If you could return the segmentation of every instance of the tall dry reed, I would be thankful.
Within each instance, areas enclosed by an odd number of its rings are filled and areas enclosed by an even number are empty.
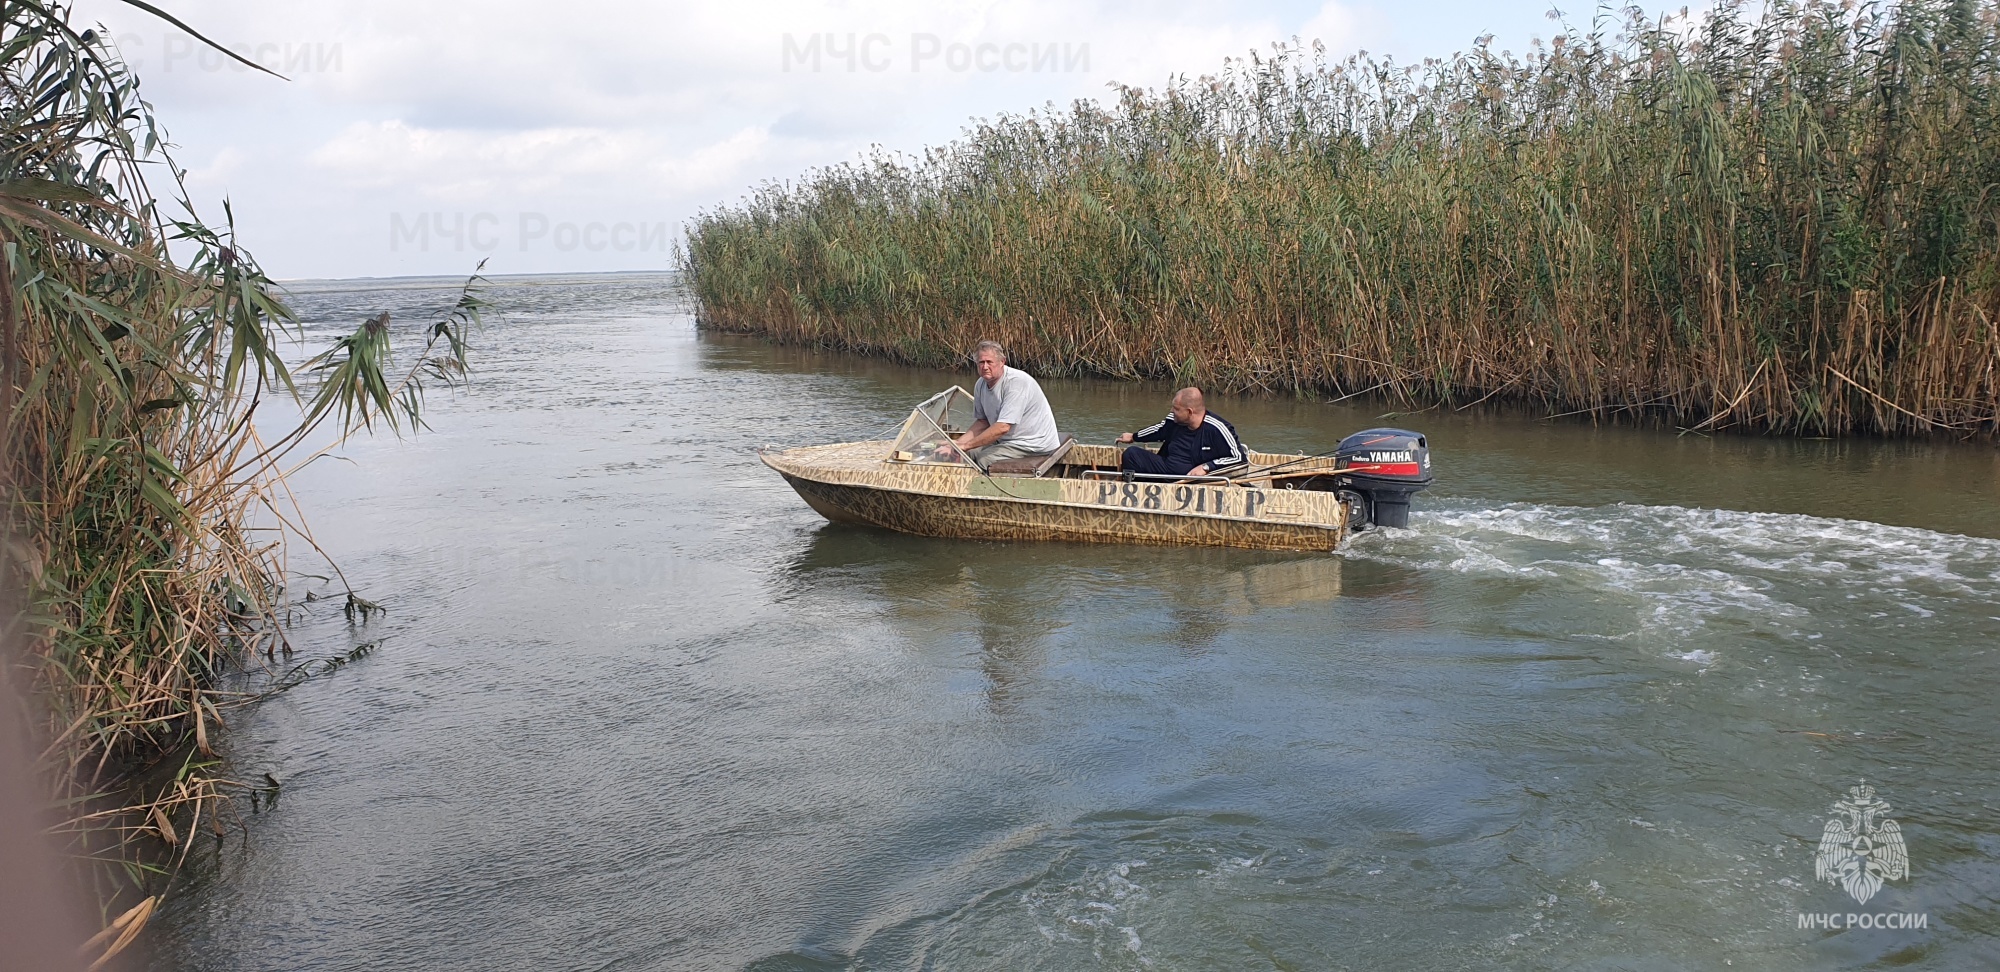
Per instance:
[[[879,155],[764,189],[692,222],[680,258],[705,326],[942,364],[981,336],[997,336],[1042,372],[1190,378],[1234,389],[1388,395],[1422,403],[1527,400],[1554,412],[1645,413],[1686,426],[1820,434],[1996,431],[2000,422],[2000,8],[1995,1],[1772,2],[1755,17],[1731,2],[1697,23],[1632,19],[1569,31],[1519,57],[1486,48],[1412,67],[1288,46],[1158,90],[1124,89],[1116,104],[1003,117],[917,159]]]

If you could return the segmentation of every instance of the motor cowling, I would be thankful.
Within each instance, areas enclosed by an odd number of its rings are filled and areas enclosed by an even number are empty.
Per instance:
[[[1431,486],[1433,479],[1426,439],[1422,434],[1401,429],[1378,428],[1355,433],[1342,440],[1336,451],[1335,485],[1340,489],[1354,492],[1363,498],[1361,526],[1407,527],[1411,496]]]

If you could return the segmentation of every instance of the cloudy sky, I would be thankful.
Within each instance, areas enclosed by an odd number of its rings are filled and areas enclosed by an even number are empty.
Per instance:
[[[309,4],[243,0],[158,0],[192,26],[289,76],[288,82],[235,67],[159,21],[112,0],[79,0],[77,19],[109,28],[177,146],[197,203],[214,216],[228,197],[246,244],[276,278],[464,274],[483,256],[494,273],[651,269],[669,265],[671,240],[695,211],[736,200],[758,184],[856,157],[873,145],[910,152],[951,139],[972,118],[1104,95],[1112,82],[1154,87],[1175,73],[1214,73],[1224,60],[1293,36],[1324,41],[1332,54],[1366,50],[1407,62],[1460,50],[1484,32],[1514,51],[1554,31],[1547,0],[1124,2],[1117,0],[740,0],[736,2],[329,0]]]

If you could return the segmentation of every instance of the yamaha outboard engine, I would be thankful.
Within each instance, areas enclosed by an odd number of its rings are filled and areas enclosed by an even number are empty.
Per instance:
[[[1341,491],[1354,493],[1360,502],[1354,504],[1360,529],[1370,525],[1389,527],[1407,527],[1411,495],[1428,488],[1433,481],[1426,440],[1422,434],[1400,429],[1378,428],[1353,434],[1341,441],[1336,452],[1335,484]]]

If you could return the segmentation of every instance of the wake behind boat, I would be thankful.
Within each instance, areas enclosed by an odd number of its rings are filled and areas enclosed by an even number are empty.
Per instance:
[[[1249,463],[1227,475],[1146,477],[1120,473],[1117,447],[1078,444],[1068,436],[1054,452],[980,465],[949,447],[952,437],[971,425],[972,397],[955,385],[917,405],[895,439],[759,451],[763,462],[783,475],[806,502],[830,521],[868,525],[926,536],[1005,540],[1052,540],[1332,551],[1355,529],[1406,525],[1410,496],[1432,483],[1425,437],[1402,429],[1375,429],[1349,436],[1332,455],[1249,453]]]

